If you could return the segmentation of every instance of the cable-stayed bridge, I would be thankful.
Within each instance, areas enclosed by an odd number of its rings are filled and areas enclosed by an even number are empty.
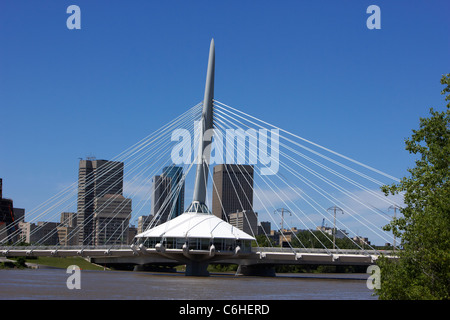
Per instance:
[[[125,263],[138,265],[155,264],[187,264],[187,274],[205,275],[208,263],[237,263],[241,274],[270,274],[268,267],[278,264],[303,264],[370,265],[382,254],[391,255],[391,251],[378,251],[366,238],[381,244],[395,242],[393,236],[381,229],[392,220],[387,209],[401,207],[401,198],[387,198],[379,189],[383,185],[398,182],[397,178],[242,111],[214,99],[215,48],[213,40],[210,49],[204,99],[173,120],[83,177],[84,190],[80,201],[80,181],[74,183],[27,214],[27,222],[34,223],[46,220],[31,231],[29,235],[38,235],[30,246],[18,246],[24,241],[18,221],[10,224],[0,240],[2,254],[6,256],[83,256],[104,264]],[[85,214],[76,226],[66,227],[62,236],[62,228],[46,229],[46,224],[59,220],[62,212],[80,212],[80,208],[93,208],[91,214]],[[149,215],[156,203],[160,204],[146,229],[129,242],[128,236],[129,225],[140,217]],[[182,168],[180,177],[168,186],[164,179],[152,180],[163,168]],[[235,220],[239,218],[245,232],[229,221],[234,212],[229,212],[225,194],[234,199]],[[185,186],[189,205],[182,215],[174,214]],[[123,173],[112,184],[110,176],[117,171],[117,163],[124,163]],[[279,229],[276,234],[265,228],[261,222],[269,223]],[[69,226],[71,217],[67,216],[60,221],[60,226]],[[55,236],[59,237],[59,244],[49,246],[47,242]],[[254,220],[256,216],[261,225],[256,229]],[[90,241],[80,241],[80,230],[84,230],[82,238]],[[222,171],[209,169],[222,165]],[[112,191],[118,184],[121,192]]]

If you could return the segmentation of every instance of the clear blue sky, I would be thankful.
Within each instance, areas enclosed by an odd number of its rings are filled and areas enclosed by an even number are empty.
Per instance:
[[[414,161],[404,149],[404,140],[419,123],[419,117],[427,117],[430,106],[441,110],[444,105],[439,81],[442,74],[450,72],[450,1],[383,1],[379,0],[331,1],[127,1],[37,0],[29,1],[1,0],[0,5],[0,90],[1,130],[0,175],[3,179],[4,195],[13,199],[16,206],[30,210],[57,193],[61,187],[77,180],[78,158],[91,155],[108,160],[202,100],[209,43],[214,36],[216,47],[216,99],[397,177],[402,177]],[[370,30],[366,27],[367,7],[376,3],[381,9],[381,30]],[[68,30],[66,7],[76,3],[81,9],[81,30]]]

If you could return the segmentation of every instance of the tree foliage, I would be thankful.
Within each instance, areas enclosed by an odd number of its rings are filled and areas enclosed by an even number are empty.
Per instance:
[[[381,268],[381,289],[376,291],[381,299],[450,299],[450,292],[450,149],[450,103],[447,103],[445,111],[438,112],[430,108],[430,118],[420,118],[420,128],[413,131],[412,136],[405,141],[407,151],[417,156],[415,167],[408,169],[410,176],[404,178],[397,184],[381,187],[386,195],[403,193],[405,206],[400,211],[402,215],[393,220],[389,225],[385,226],[385,230],[393,232],[396,236],[401,238],[401,249],[399,253],[399,259],[395,262],[386,258],[380,259],[379,264]],[[450,73],[442,77],[441,82],[445,87],[440,94],[446,95],[445,100],[450,102]]]
[[[324,249],[322,248],[333,249],[333,236],[318,230],[311,231],[307,230],[302,230],[304,231],[299,231],[293,239],[291,244],[293,247],[297,247],[302,248],[302,247],[311,248],[315,248]],[[359,249],[360,247],[347,237],[343,238],[336,238],[335,242],[336,248],[343,249]]]

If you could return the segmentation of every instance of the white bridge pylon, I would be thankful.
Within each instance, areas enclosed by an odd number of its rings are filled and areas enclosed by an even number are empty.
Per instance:
[[[211,139],[204,139],[205,133],[213,128],[213,107],[215,63],[215,48],[214,39],[211,39],[202,114],[200,122],[201,129],[197,159],[197,166],[193,200],[187,211],[177,217],[136,236],[141,245],[154,247],[163,255],[186,263],[186,275],[204,276],[209,274],[207,270],[209,260],[213,259],[216,249],[221,252],[234,251],[234,255],[251,253],[251,242],[256,239],[221,219],[211,214],[206,204],[207,186],[211,148],[207,148],[211,143]],[[183,251],[182,255],[175,253],[164,253],[167,245],[177,249],[181,247]],[[208,250],[209,254],[197,255],[190,254],[190,249]]]

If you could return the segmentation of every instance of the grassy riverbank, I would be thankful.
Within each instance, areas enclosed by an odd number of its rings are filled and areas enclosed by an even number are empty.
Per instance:
[[[18,258],[8,258],[17,262],[13,264],[4,264],[3,268],[13,268],[26,267],[25,262],[29,265],[37,265],[58,268],[63,268],[65,269],[71,265],[75,265],[79,266],[83,270],[104,270],[104,268],[100,266],[95,265],[84,259],[80,257],[41,257],[25,258],[22,257]]]

